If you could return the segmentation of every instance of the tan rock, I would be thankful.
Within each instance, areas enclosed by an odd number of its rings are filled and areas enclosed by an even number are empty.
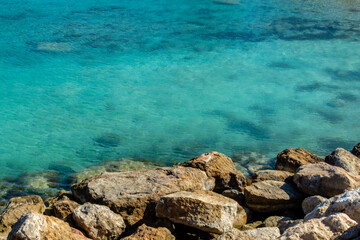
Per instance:
[[[247,184],[248,186],[252,184],[257,182],[269,180],[278,181],[285,181],[291,178],[294,174],[287,171],[273,170],[262,170],[254,172],[247,178]]]
[[[90,238],[88,238],[79,230],[71,227],[72,234],[73,240],[90,240]]]
[[[168,229],[163,227],[155,228],[147,226],[144,224],[137,228],[136,232],[129,236],[124,238],[121,239],[123,240],[175,240],[175,238]]]
[[[245,234],[257,240],[271,240],[275,239],[280,236],[280,232],[278,228],[276,227],[265,227],[261,228],[258,228],[244,231],[244,235]]]
[[[318,195],[314,195],[316,196],[311,196],[304,199],[302,203],[302,207],[304,214],[307,214],[311,212],[317,206],[321,203],[328,199]]]
[[[339,167],[333,166],[326,163],[320,163],[316,164],[312,164],[303,166],[299,168],[293,179],[299,189],[306,193],[310,195],[320,195],[326,197],[331,197],[343,193],[348,190],[353,189],[360,186],[360,176],[354,175]]]
[[[265,227],[278,227],[279,223],[285,221],[291,220],[291,218],[282,216],[271,216],[267,218],[266,218],[263,223],[262,226]]]
[[[55,216],[61,219],[65,219],[69,217],[68,216],[72,214],[75,208],[76,208],[80,205],[79,204],[73,201],[69,200],[63,200],[61,201],[55,202],[53,206]]]
[[[133,225],[144,218],[155,215],[155,205],[161,196],[180,191],[207,190],[212,190],[215,184],[215,180],[199,169],[183,167],[171,167],[167,168],[161,168],[154,170],[127,172],[122,172],[106,173],[83,181],[72,186],[73,196],[83,203],[88,202],[99,203],[108,206],[115,212],[120,214],[128,225]]]
[[[173,222],[196,228],[206,232],[218,233],[220,234],[229,230],[234,227],[240,227],[246,223],[246,212],[237,202],[221,195],[210,191],[201,191],[187,192],[183,191],[161,197],[161,198],[156,207],[156,213],[157,217],[166,218]]]
[[[342,148],[338,148],[334,151],[330,154],[331,155],[326,156],[325,161],[327,163],[334,166],[340,167],[351,173],[356,175],[360,174],[360,159],[348,151]]]
[[[360,158],[360,143],[359,143],[355,146],[354,147],[352,151],[353,154],[359,158]]]
[[[258,240],[250,236],[244,233],[244,232],[237,229],[232,229],[228,231],[213,239],[214,240]]]
[[[284,182],[274,181],[268,180],[266,181],[258,182],[246,187],[245,190],[245,200],[249,208],[255,211],[260,212],[271,212],[280,210],[285,209],[298,207],[299,203],[303,200],[304,197],[302,193],[297,190],[292,184]]]
[[[277,155],[277,159],[275,169],[278,170],[293,172],[295,173],[296,171],[300,166],[312,163],[316,163],[324,161],[325,160],[308,151],[302,148],[293,149],[292,147],[281,152]]]

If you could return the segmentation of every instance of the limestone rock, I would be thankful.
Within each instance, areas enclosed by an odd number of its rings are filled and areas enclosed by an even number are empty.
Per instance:
[[[320,195],[326,197],[331,197],[342,193],[348,190],[353,189],[360,186],[360,177],[352,174],[341,168],[324,163],[320,163],[316,164],[311,164],[300,167],[295,175],[293,180],[297,185],[298,188],[304,192],[310,195]]]
[[[214,191],[221,192],[227,189],[235,189],[243,191],[245,184],[245,178],[243,174],[237,171],[233,163],[232,159],[223,154],[213,151],[211,152],[203,154],[186,162],[180,164],[181,166],[188,167],[197,168],[202,170],[206,172],[208,176],[214,177],[216,181],[215,187]]]
[[[338,236],[339,236],[348,229],[353,226],[358,224],[350,218],[344,213],[338,213],[327,217],[319,218],[312,219],[298,224],[294,226],[287,229],[281,236],[278,240],[326,240],[333,239]]]
[[[326,200],[316,207],[313,211],[306,215],[304,219],[307,220],[314,218],[324,217],[332,214],[339,213],[345,213],[351,218],[360,224],[360,188],[356,188],[358,189],[351,190],[344,193]]]
[[[129,236],[124,238],[121,239],[123,240],[171,240],[175,240],[175,238],[168,229],[163,227],[155,228],[147,226],[144,224],[137,228],[136,232]]]
[[[279,223],[285,221],[291,220],[291,218],[283,216],[271,216],[267,218],[266,218],[261,226],[266,227],[278,227]]]
[[[94,204],[86,203],[80,206],[75,209],[73,213],[73,217],[77,225],[86,231],[89,236],[94,239],[118,239],[120,235],[124,232],[125,228],[126,227],[122,217],[118,214],[115,213],[105,206]]]
[[[115,212],[120,214],[128,225],[133,225],[146,217],[155,215],[154,209],[157,202],[161,196],[180,191],[207,190],[213,190],[215,180],[199,169],[183,167],[169,167],[167,168],[161,168],[153,170],[107,173],[85,180],[72,186],[72,191],[75,198],[82,202],[92,202],[108,206]]]
[[[257,240],[271,240],[275,239],[280,236],[280,233],[279,228],[275,227],[265,227],[261,228],[258,228],[244,231],[244,235],[245,234]]]
[[[302,148],[293,149],[292,147],[281,152],[277,155],[277,159],[275,168],[276,170],[280,170],[292,172],[296,172],[296,171],[300,166],[312,163],[316,163],[324,161],[323,159],[312,153]]]
[[[328,200],[327,199],[321,196],[317,195],[313,196],[311,196],[304,199],[302,203],[302,207],[304,214],[308,214],[309,213],[318,205],[326,200]]]
[[[241,205],[244,205],[245,201],[243,192],[238,191],[238,190],[233,189],[230,189],[223,191],[221,194],[226,197],[230,198],[236,201]]]
[[[55,216],[61,219],[65,219],[67,218],[73,213],[74,209],[78,207],[79,205],[79,204],[73,201],[69,200],[64,200],[56,202],[55,202],[53,206]]]
[[[285,232],[286,230],[287,229],[296,225],[303,222],[303,219],[296,219],[294,220],[289,220],[279,221],[278,223],[278,227],[280,231],[281,234]]]
[[[354,147],[352,151],[353,154],[359,158],[360,158],[360,143],[359,143],[355,146]]]
[[[304,198],[303,194],[296,189],[292,184],[284,182],[274,181],[268,180],[266,181],[258,182],[246,187],[245,190],[245,199],[248,206],[251,209],[258,212],[271,212],[279,210],[298,207],[299,203]]]
[[[234,228],[228,231],[213,239],[214,240],[257,240],[246,234],[244,232]]]
[[[201,191],[187,192],[183,191],[167,195],[162,197],[156,207],[156,213],[157,217],[167,218],[173,222],[196,228],[206,232],[218,233],[220,234],[229,230],[234,227],[239,227],[246,223],[246,212],[237,202],[221,195],[210,191]]]
[[[267,180],[280,181],[285,181],[292,178],[291,177],[295,174],[286,171],[274,170],[262,170],[252,173],[247,179],[247,184],[248,186],[254,183]]]
[[[348,229],[340,236],[334,239],[335,240],[360,240],[360,224],[357,225],[352,227]]]
[[[73,240],[90,240],[92,239],[88,238],[79,230],[71,227],[72,234]]]
[[[325,162],[331,165],[337,166],[342,168],[351,173],[356,175],[360,174],[360,159],[348,151],[342,148],[338,148],[325,158]]]

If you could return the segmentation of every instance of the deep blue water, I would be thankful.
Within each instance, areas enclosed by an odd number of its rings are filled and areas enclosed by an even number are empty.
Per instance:
[[[359,102],[360,98],[360,2],[356,0],[240,0],[240,5],[220,5],[207,0],[172,0],[107,1],[83,0],[18,0],[10,1],[0,0],[0,127],[0,179],[16,178],[34,172],[54,170],[64,174],[119,157],[142,159],[168,164],[185,160],[207,151],[216,150],[230,156],[247,152],[261,153],[270,159],[287,147],[303,147],[320,155],[326,155],[336,147],[350,148],[360,140]]]

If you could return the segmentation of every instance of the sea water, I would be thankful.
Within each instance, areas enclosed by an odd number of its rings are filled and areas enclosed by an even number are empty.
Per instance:
[[[10,1],[0,0],[0,127],[0,179],[5,182],[29,174],[55,170],[66,177],[70,173],[80,171],[84,168],[121,157],[154,161],[167,165],[194,157],[204,152],[215,150],[231,156],[257,152],[270,160],[287,147],[303,147],[321,156],[328,154],[337,147],[349,149],[360,140],[360,4],[359,0],[240,0],[238,5],[217,4],[209,0],[143,0],[135,1],[113,0],[102,1],[62,0],[18,0]]]

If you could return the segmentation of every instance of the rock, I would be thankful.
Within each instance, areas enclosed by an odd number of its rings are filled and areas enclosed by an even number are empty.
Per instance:
[[[230,189],[223,191],[221,194],[226,197],[230,198],[236,201],[241,205],[243,205],[245,203],[244,194],[241,192],[237,190],[233,189]]]
[[[73,240],[74,236],[71,228],[69,224],[57,218],[40,214],[30,212],[23,215],[19,221],[13,226],[12,230],[9,235],[8,239],[10,240],[14,239],[21,240],[39,240],[43,239],[60,240]]]
[[[324,163],[319,163],[317,164],[313,164],[307,165],[300,167],[296,174],[294,176],[293,180],[297,185],[300,190],[310,195],[320,195],[326,197],[331,197],[342,193],[348,190],[353,189],[360,186],[360,177],[352,174],[341,168]]]
[[[285,230],[298,224],[303,222],[303,219],[297,219],[295,220],[286,220],[278,222],[278,227],[280,231],[281,234],[285,232]]]
[[[278,227],[279,223],[285,221],[291,220],[291,218],[283,216],[271,216],[267,218],[266,218],[261,226],[264,227]]]
[[[66,219],[73,213],[74,209],[78,207],[79,205],[79,204],[73,201],[69,200],[63,200],[61,201],[55,202],[53,206],[55,216],[63,220]]]
[[[115,213],[105,206],[94,204],[86,203],[78,207],[74,210],[73,214],[73,218],[77,225],[86,231],[89,236],[94,239],[118,239],[120,235],[124,232],[125,228],[126,227],[122,217],[118,214]]]
[[[245,178],[243,174],[237,171],[232,160],[225,155],[214,151],[203,154],[186,162],[180,164],[181,166],[188,167],[197,168],[202,170],[206,172],[208,176],[215,178],[216,182],[214,191],[218,192],[222,192],[227,189],[234,189],[239,190],[243,192],[245,184]]]
[[[120,214],[128,225],[133,225],[144,218],[150,217],[155,215],[155,205],[161,196],[180,191],[207,190],[212,190],[214,187],[214,179],[207,176],[206,173],[198,169],[182,167],[171,167],[152,170],[125,172],[106,173],[83,181],[72,186],[72,191],[75,198],[84,203],[91,202],[105,205],[115,212]]]
[[[257,221],[253,222],[246,224],[242,226],[241,226],[240,230],[243,231],[248,230],[255,229],[263,224],[263,222],[261,221]]]
[[[333,239],[338,236],[339,236],[348,229],[353,226],[357,225],[357,223],[351,219],[344,213],[339,213],[326,217],[312,219],[308,221],[303,222],[296,225],[287,229],[281,236],[278,240],[326,240]]]
[[[360,158],[360,143],[359,143],[355,146],[354,147],[352,151],[352,155],[353,153],[356,157]]]
[[[309,213],[318,205],[326,200],[328,200],[327,199],[321,196],[317,195],[315,196],[311,196],[304,199],[302,203],[302,208],[305,215]]]
[[[260,170],[262,171],[257,171],[251,174],[247,179],[247,184],[248,186],[254,183],[267,180],[280,181],[292,180],[291,179],[291,177],[295,174],[286,171],[274,170]]]
[[[284,209],[293,208],[297,207],[304,197],[302,193],[297,190],[292,184],[284,182],[274,181],[268,180],[266,181],[258,182],[246,187],[245,190],[245,200],[249,208],[257,212],[272,212]]]
[[[247,240],[258,240],[253,238],[248,235],[247,236],[244,232],[237,229],[232,229],[215,238],[213,240]]]
[[[71,227],[72,234],[73,240],[90,240],[90,238],[88,238],[79,230]]]
[[[99,137],[95,138],[94,140],[99,146],[104,147],[115,147],[119,145],[121,141],[121,139],[120,135],[113,133],[105,133]]]
[[[8,233],[11,229],[11,228],[21,217],[24,213],[31,211],[35,213],[40,213],[42,214],[45,210],[45,206],[41,197],[36,195],[33,195],[29,196],[25,196],[12,198],[10,199],[6,208],[0,217],[0,233]]]
[[[54,52],[69,52],[74,50],[72,46],[68,43],[62,42],[39,42],[36,49],[37,51]]]
[[[281,152],[277,155],[276,165],[274,169],[279,170],[287,171],[295,173],[296,171],[300,166],[312,163],[316,163],[324,161],[323,159],[308,151],[302,148],[293,149],[292,147]]]
[[[147,226],[144,224],[137,228],[136,232],[129,236],[124,238],[121,239],[123,240],[171,240],[175,240],[175,238],[168,229],[163,227],[155,228]]]
[[[313,211],[306,215],[304,219],[307,220],[315,218],[325,217],[337,213],[344,213],[357,222],[360,223],[360,188],[356,188],[358,189],[351,190],[339,195],[326,200],[316,207]]]
[[[335,166],[340,167],[351,173],[356,175],[360,174],[360,159],[348,151],[342,148],[337,148],[337,149],[330,154],[331,155],[326,156],[325,161],[327,163]]]
[[[246,223],[246,212],[237,202],[221,195],[210,191],[199,191],[189,192],[183,191],[167,195],[162,197],[156,207],[156,213],[157,217],[167,218],[173,222],[196,228],[206,232],[218,233],[220,234],[229,230],[234,227],[240,227]]]
[[[357,225],[352,227],[348,229],[340,236],[334,239],[335,240],[360,240],[360,224]]]
[[[271,240],[275,239],[280,236],[280,233],[279,228],[275,227],[265,227],[261,228],[258,228],[244,231],[244,235],[245,234],[257,240]]]

